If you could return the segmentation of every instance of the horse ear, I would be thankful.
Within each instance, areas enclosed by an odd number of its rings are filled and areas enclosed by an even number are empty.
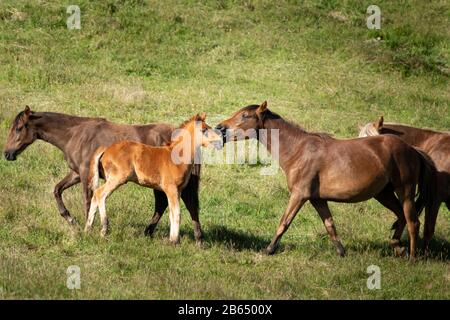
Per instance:
[[[260,113],[264,112],[267,108],[267,101],[264,101],[258,108],[256,112],[259,113]]]
[[[374,124],[376,130],[380,130],[382,128],[384,120],[384,118],[382,115]]]
[[[29,106],[27,104],[24,111],[24,112],[27,116],[28,115],[31,113],[31,110]]]
[[[203,121],[201,122],[205,121],[206,117],[206,113],[202,112],[204,113],[197,114],[195,118],[197,121]]]

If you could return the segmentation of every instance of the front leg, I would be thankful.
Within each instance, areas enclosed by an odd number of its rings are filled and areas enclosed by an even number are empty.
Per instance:
[[[165,192],[168,199],[170,214],[169,216],[170,220],[170,235],[169,240],[174,244],[180,244],[180,237],[179,233],[181,218],[180,207],[179,203],[180,195],[177,189],[172,188]]]
[[[70,214],[66,207],[63,201],[62,196],[63,191],[73,186],[80,182],[80,176],[76,172],[71,170],[54,188],[54,194],[60,214],[70,225],[75,225],[75,220]]]
[[[296,215],[307,199],[298,192],[294,191],[291,195],[289,202],[284,214],[281,219],[280,223],[275,235],[272,240],[270,244],[266,249],[266,254],[270,255],[274,254],[275,251],[283,234],[286,232]]]
[[[168,202],[166,194],[164,192],[157,190],[154,189],[155,203],[155,209],[154,214],[144,232],[145,236],[152,236],[157,225],[161,217],[166,209],[168,205]]]

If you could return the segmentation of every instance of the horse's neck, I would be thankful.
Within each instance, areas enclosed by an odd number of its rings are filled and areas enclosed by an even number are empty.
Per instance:
[[[190,140],[188,145],[182,140],[170,143],[170,151],[176,153],[176,155],[180,155],[180,156],[189,163],[182,163],[184,164],[188,164],[190,165],[195,163],[200,160],[199,159],[201,151],[201,147],[196,145],[195,141],[191,141],[194,139],[194,135],[190,132],[189,138]]]
[[[392,133],[399,136],[406,142],[411,145],[418,147],[423,147],[431,136],[435,135],[435,133],[431,131],[407,126],[391,124],[387,124],[383,127],[386,134],[387,133]]]
[[[37,134],[37,138],[47,142],[55,146],[64,152],[68,142],[72,136],[71,130],[70,129],[74,126],[79,124],[79,121],[71,121],[71,116],[53,113],[36,113],[34,114],[39,117],[33,121],[32,124],[35,128]]]
[[[292,149],[293,143],[292,139],[294,138],[297,142],[308,137],[308,133],[293,127],[293,125],[287,122],[283,118],[271,119],[270,118],[264,121],[263,131],[259,135],[259,142],[263,144],[275,159],[278,160],[280,167],[286,172],[288,168],[288,163]],[[293,133],[295,133],[295,137],[292,137]]]

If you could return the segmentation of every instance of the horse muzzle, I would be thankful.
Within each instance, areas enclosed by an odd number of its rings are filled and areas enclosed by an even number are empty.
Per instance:
[[[15,161],[17,159],[16,156],[16,152],[14,151],[5,151],[4,154],[6,160],[11,161]]]
[[[226,143],[227,133],[227,126],[225,126],[220,124],[215,127],[216,132],[217,131],[219,131],[222,136],[223,140],[223,143],[221,144],[225,144]]]

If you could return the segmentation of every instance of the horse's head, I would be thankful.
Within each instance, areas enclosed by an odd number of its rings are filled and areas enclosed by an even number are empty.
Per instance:
[[[213,130],[205,121],[207,114],[203,113],[196,115],[184,123],[181,127],[189,136],[187,141],[191,141],[194,148],[202,146],[205,147],[212,145],[216,148],[220,148],[222,145],[222,136]]]
[[[34,126],[30,125],[30,123],[35,117],[29,106],[26,106],[25,110],[20,112],[15,118],[10,129],[4,149],[4,155],[7,160],[12,161],[16,160],[16,158],[27,146],[31,144],[36,140],[37,136]]]
[[[374,136],[379,135],[383,126],[384,120],[383,116],[381,116],[378,120],[374,122],[368,123],[362,127],[360,129],[359,138],[363,137]]]
[[[263,117],[267,109],[267,102],[265,101],[260,105],[250,105],[241,109],[233,114],[230,118],[223,121],[216,126],[216,129],[220,131],[222,134],[224,142],[232,140],[234,141],[246,139],[253,138],[257,137],[258,130],[262,129]]]

